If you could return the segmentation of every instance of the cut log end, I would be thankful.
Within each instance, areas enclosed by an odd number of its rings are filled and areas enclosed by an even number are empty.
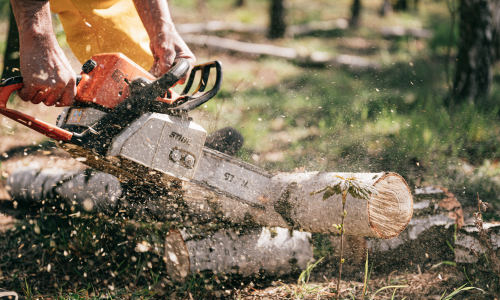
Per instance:
[[[368,205],[368,210],[370,225],[375,232],[383,239],[389,239],[394,237],[404,230],[409,223],[413,213],[413,202],[410,190],[404,179],[399,175],[395,173],[386,173],[373,184],[377,188],[378,194],[372,195]]]

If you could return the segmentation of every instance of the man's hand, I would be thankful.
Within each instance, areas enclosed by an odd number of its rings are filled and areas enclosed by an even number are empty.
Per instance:
[[[150,47],[155,60],[151,69],[150,73],[156,77],[159,77],[168,71],[172,67],[173,63],[176,58],[184,58],[188,60],[192,68],[194,65],[196,60],[193,54],[179,35],[174,28],[170,30],[164,30],[154,36],[150,37]],[[189,73],[178,83],[183,85]]]
[[[33,43],[34,49],[27,47],[22,47],[20,52],[21,62],[21,72],[23,76],[24,88],[17,93],[24,101],[30,101],[35,104],[43,103],[48,106],[56,105],[57,106],[67,106],[71,105],[76,94],[76,76],[59,45],[47,45],[43,43]]]
[[[150,38],[150,47],[154,57],[154,62],[150,72],[154,76],[159,77],[168,71],[172,67],[173,63],[176,58],[184,58],[188,60],[192,68],[195,64],[196,60],[193,54],[189,49],[176,30],[171,19],[167,3],[167,1],[147,0],[133,0],[136,8]],[[183,84],[189,75],[189,72],[179,83]]]
[[[54,105],[59,106],[68,106],[72,104],[76,93],[76,76],[58,43],[52,28],[50,10],[48,2],[34,0],[12,0],[11,2],[19,29],[20,35],[20,51],[21,73],[23,77],[24,87],[17,94],[25,101],[30,101],[35,104],[43,103],[48,106]]]

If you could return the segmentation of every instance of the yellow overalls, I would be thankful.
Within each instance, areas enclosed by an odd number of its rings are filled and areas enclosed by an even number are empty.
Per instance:
[[[121,52],[145,69],[149,71],[153,63],[153,57],[149,47],[149,38],[146,31],[136,10],[132,0],[50,0],[51,12],[58,14],[66,34],[67,42],[75,55],[82,64],[96,54],[105,53]]]

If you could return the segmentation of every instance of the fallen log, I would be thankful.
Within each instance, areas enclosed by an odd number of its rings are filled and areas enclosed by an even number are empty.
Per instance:
[[[243,42],[214,36],[186,34],[182,36],[186,43],[191,46],[197,46],[206,47],[220,51],[227,51],[252,56],[266,56],[290,60],[296,63],[304,65],[313,65],[323,67],[329,66],[346,67],[354,69],[362,69],[371,68],[376,69],[380,67],[378,63],[369,59],[357,56],[349,55],[340,55],[333,57],[327,54],[320,52],[312,52],[311,54],[301,55],[293,48],[283,47],[266,44],[260,44]]]
[[[56,170],[48,170],[18,169],[10,175],[7,182],[9,195],[18,203],[35,204],[43,205],[45,201],[60,201],[75,213],[79,211],[98,212],[110,215],[123,214],[138,218],[151,218],[161,221],[178,222],[186,224],[213,222],[235,225],[270,226],[312,232],[339,233],[334,224],[340,224],[342,207],[341,196],[337,194],[324,202],[322,193],[311,196],[311,192],[332,184],[340,180],[337,176],[356,177],[366,184],[374,186],[378,192],[367,201],[348,196],[346,209],[348,213],[345,219],[346,235],[353,235],[389,239],[397,236],[410,221],[412,214],[412,199],[408,186],[402,177],[394,173],[335,173],[319,172],[297,173],[280,173],[272,177],[268,185],[262,187],[262,194],[258,198],[262,205],[251,205],[246,202],[220,195],[191,182],[173,181],[169,190],[156,186],[136,184],[132,183],[120,184],[117,178],[107,174],[90,170],[78,173]]]
[[[307,263],[313,261],[313,249],[310,233],[295,231],[291,232],[287,229],[279,228],[246,228],[240,231],[231,229],[224,229],[214,232],[209,232],[191,229],[187,230],[178,230],[174,229],[169,231],[165,240],[164,257],[168,276],[173,280],[183,284],[187,276],[209,271],[215,274],[225,274],[246,277],[258,273],[265,276],[277,276],[288,275],[300,272],[307,267]]]
[[[374,270],[380,271],[405,270],[417,271],[430,268],[434,265],[443,261],[453,261],[454,254],[452,248],[457,231],[464,223],[462,207],[454,195],[445,188],[433,186],[428,186],[416,189],[414,193],[413,216],[406,229],[397,236],[390,240],[370,238],[351,237],[348,241],[347,251],[350,251],[351,255],[346,255],[346,272],[359,272],[365,261],[367,249],[369,252],[369,259],[373,266]],[[340,237],[331,235],[330,238],[334,252],[333,259],[335,259],[340,247]]]
[[[266,27],[247,24],[240,22],[211,21],[203,23],[201,23],[176,24],[176,30],[181,34],[205,33],[209,32],[226,31],[231,31],[245,33],[255,33],[266,34],[267,30]]]
[[[390,26],[388,27],[381,27],[380,34],[385,38],[390,38],[408,36],[415,37],[413,38],[429,39],[433,37],[432,31],[426,29],[416,28],[405,28],[401,26]]]
[[[176,25],[177,31],[181,34],[192,34],[209,33],[223,31],[227,31],[243,33],[260,34],[266,34],[268,30],[266,27],[256,25],[252,25],[240,22],[211,21],[204,23],[200,23],[180,24]],[[344,19],[335,19],[337,20],[318,21],[302,24],[287,26],[285,36],[289,36],[308,35],[317,32],[325,32],[340,29],[347,29],[349,25],[348,21]]]

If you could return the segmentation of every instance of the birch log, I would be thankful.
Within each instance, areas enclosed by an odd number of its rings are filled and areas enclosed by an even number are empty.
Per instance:
[[[75,209],[83,207],[88,211],[102,212],[108,214],[124,212],[133,217],[147,217],[162,221],[176,221],[188,224],[210,222],[226,223],[232,225],[270,226],[312,232],[339,233],[333,225],[340,223],[342,209],[341,196],[337,195],[323,201],[321,193],[311,197],[310,193],[340,180],[337,176],[358,178],[366,184],[374,186],[378,191],[378,195],[372,195],[368,201],[356,199],[349,195],[347,199],[345,225],[346,234],[351,235],[389,239],[398,235],[410,221],[412,214],[412,198],[409,188],[402,177],[394,173],[335,173],[319,172],[297,173],[281,173],[272,177],[268,185],[262,187],[262,195],[258,197],[262,205],[251,205],[246,202],[216,194],[200,186],[188,182],[174,181],[170,190],[154,186],[127,184],[120,185],[117,179],[109,174],[93,171],[76,174],[50,170],[38,171],[27,169],[18,169],[8,179],[9,193],[14,200],[20,202],[36,203],[52,199],[59,199]]]
[[[192,232],[185,230],[170,230],[165,240],[165,246],[164,259],[166,263],[167,273],[174,281],[183,283],[188,275],[196,274],[201,272],[210,271],[214,273],[234,274],[245,277],[261,272],[267,276],[280,276],[299,272],[307,267],[307,263],[313,260],[313,249],[310,233],[295,231],[291,232],[287,229],[279,228],[251,228],[241,232],[233,229],[223,229],[213,233],[200,231]]]

